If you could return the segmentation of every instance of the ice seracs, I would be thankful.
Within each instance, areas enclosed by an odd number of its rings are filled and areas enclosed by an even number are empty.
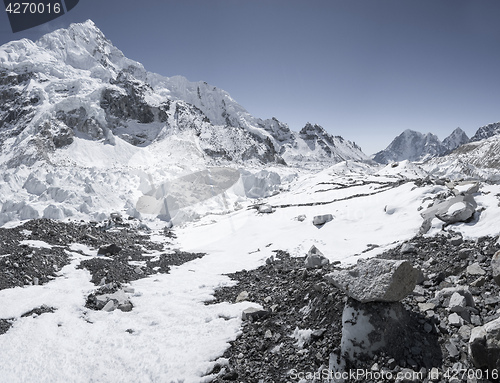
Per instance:
[[[229,211],[242,196],[256,198],[274,192],[279,188],[274,172],[262,176],[261,166],[302,166],[306,163],[313,167],[329,165],[346,160],[364,160],[368,159],[357,145],[340,137],[331,135],[318,125],[307,124],[300,132],[294,132],[276,118],[262,119],[252,116],[226,92],[205,82],[191,82],[182,76],[166,77],[149,72],[139,63],[129,59],[107,39],[91,20],[49,33],[35,43],[25,39],[0,46],[0,166],[5,181],[0,187],[0,203],[12,202],[2,209],[0,221],[4,223],[20,217],[31,218],[41,215],[48,206],[53,205],[57,215],[48,210],[46,216],[61,218],[86,216],[96,220],[112,211],[130,211],[134,217],[142,213],[135,204],[143,196],[152,197],[161,186],[211,167],[224,166],[241,170],[241,181],[231,191],[233,198],[216,194],[207,211],[218,205],[220,211]],[[29,207],[15,205],[22,201],[29,201]],[[57,198],[53,192],[57,187],[59,191]],[[166,202],[159,197],[157,203]]]

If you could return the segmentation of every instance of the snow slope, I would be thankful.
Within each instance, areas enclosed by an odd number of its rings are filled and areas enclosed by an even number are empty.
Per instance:
[[[105,37],[91,20],[49,33],[36,42],[24,39],[3,45],[0,49],[0,165],[3,181],[0,185],[0,225],[10,221],[41,217],[54,218],[101,219],[113,211],[121,211],[136,217],[146,212],[166,219],[177,214],[164,211],[166,193],[158,192],[158,188],[205,169],[220,166],[247,171],[227,194],[218,193],[218,200],[179,216],[178,220],[191,219],[210,211],[231,211],[242,197],[261,197],[276,190],[281,180],[273,174],[253,176],[260,173],[263,163],[270,167],[287,163],[296,166],[318,167],[350,159],[367,160],[358,146],[340,137],[333,137],[321,127],[308,125],[299,133],[290,131],[287,125],[275,119],[263,120],[252,116],[226,92],[203,82],[191,82],[180,76],[170,78],[147,72],[141,64],[129,59]],[[151,197],[147,203],[141,200],[142,213],[136,204],[146,195]],[[260,185],[250,185],[252,179]],[[282,170],[285,175],[294,171]]]
[[[495,182],[500,181],[500,135],[494,135],[490,137],[479,141],[472,141],[461,146],[448,155],[440,158],[434,158],[423,165],[425,170],[436,176],[443,177],[448,177],[452,179],[459,179],[463,178],[470,179],[480,179]]]
[[[80,261],[96,255],[93,250],[87,248],[84,255],[72,252],[73,262],[62,270],[59,278],[43,286],[31,286],[0,291],[0,318],[17,317],[34,307],[44,304],[57,308],[56,312],[35,317],[19,318],[8,332],[0,337],[0,370],[5,381],[74,382],[205,382],[211,380],[208,374],[222,354],[229,342],[239,334],[241,311],[253,303],[205,305],[216,288],[232,283],[224,274],[257,267],[274,254],[273,250],[285,250],[296,256],[304,256],[313,244],[332,261],[339,260],[345,265],[355,263],[359,258],[372,256],[413,237],[423,222],[418,209],[427,198],[447,190],[446,186],[429,185],[418,187],[404,175],[408,168],[401,168],[402,176],[392,167],[392,174],[377,174],[367,165],[354,162],[343,162],[315,174],[301,172],[290,184],[290,190],[261,200],[275,208],[274,214],[260,214],[249,205],[230,214],[207,216],[195,222],[186,223],[176,229],[177,246],[184,250],[208,252],[206,256],[173,268],[170,274],[156,275],[130,283],[135,292],[130,297],[134,305],[133,312],[96,312],[84,309],[84,298],[94,288],[86,271],[74,268]],[[476,197],[478,208],[485,208],[476,222],[452,225],[448,230],[460,231],[467,238],[498,234],[497,223],[500,216],[497,197],[498,185],[485,185]],[[312,224],[313,217],[319,214],[332,214],[335,218],[320,228]],[[429,235],[442,230],[436,222]],[[83,249],[83,244],[72,244],[73,249]],[[294,337],[293,328],[285,336]],[[31,242],[31,247],[44,245]],[[297,218],[302,215],[307,217],[302,221]]]

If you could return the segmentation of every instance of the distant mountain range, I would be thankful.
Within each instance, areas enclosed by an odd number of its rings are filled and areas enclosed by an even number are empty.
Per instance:
[[[125,57],[103,34],[91,20],[46,34],[36,42],[24,39],[0,46],[0,150],[3,160],[9,167],[33,163],[40,159],[50,159],[51,153],[72,144],[76,137],[112,145],[119,138],[135,146],[164,145],[165,150],[182,142],[182,146],[194,156],[215,163],[223,161],[285,164],[298,161],[331,162],[369,159],[357,145],[340,137],[333,136],[317,125],[308,124],[299,132],[292,132],[286,124],[274,118],[265,120],[252,116],[226,92],[204,82],[190,82],[182,76],[166,77],[146,71],[141,64]]]
[[[455,129],[451,134],[442,141],[439,140],[437,136],[431,133],[424,134],[411,130],[406,130],[394,139],[387,148],[379,152],[372,156],[373,160],[379,163],[386,164],[392,162],[405,160],[416,161],[425,161],[429,159],[446,155],[465,144],[486,139],[494,136],[500,134],[500,122],[484,126],[479,128],[474,136],[469,138],[465,132],[459,128]]]

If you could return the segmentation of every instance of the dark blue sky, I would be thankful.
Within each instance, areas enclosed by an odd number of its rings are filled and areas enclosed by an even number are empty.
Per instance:
[[[435,133],[442,139],[459,125],[470,137],[479,126],[500,120],[500,3],[496,0],[180,0],[174,1],[82,0],[72,11],[48,24],[17,34],[11,33],[5,12],[0,14],[0,44],[23,37],[35,39],[52,30],[91,19],[126,56],[143,63],[147,70],[170,76],[181,74],[192,81],[202,80],[225,90],[252,114],[262,118],[275,117],[289,124],[293,130],[299,130],[308,122],[320,124],[332,133],[357,142],[367,154],[384,149],[396,135],[407,129]]]

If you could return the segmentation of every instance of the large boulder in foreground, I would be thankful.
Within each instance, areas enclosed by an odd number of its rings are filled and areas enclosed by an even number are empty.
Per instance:
[[[376,352],[385,350],[392,354],[403,354],[404,350],[402,339],[408,339],[407,329],[410,321],[409,315],[400,302],[384,303],[371,303],[363,304],[354,300],[350,299],[347,302],[342,315],[342,325],[341,354],[353,361],[360,359],[371,358]]]
[[[486,368],[490,370],[500,370],[500,318],[489,322],[484,325],[473,328],[471,334],[469,342],[469,353],[473,363],[478,368]]]
[[[439,212],[436,212],[435,216],[439,219],[447,224],[451,224],[459,222],[465,222],[472,218],[475,212],[477,205],[475,200],[472,195],[460,195],[447,201],[441,208]]]
[[[399,301],[412,292],[416,284],[418,276],[418,270],[414,268],[407,260],[396,260],[374,259],[366,260],[360,259],[354,268],[345,270],[337,270],[330,274],[326,275],[326,279],[338,288],[342,290],[350,297],[362,303],[371,302],[395,302]]]

